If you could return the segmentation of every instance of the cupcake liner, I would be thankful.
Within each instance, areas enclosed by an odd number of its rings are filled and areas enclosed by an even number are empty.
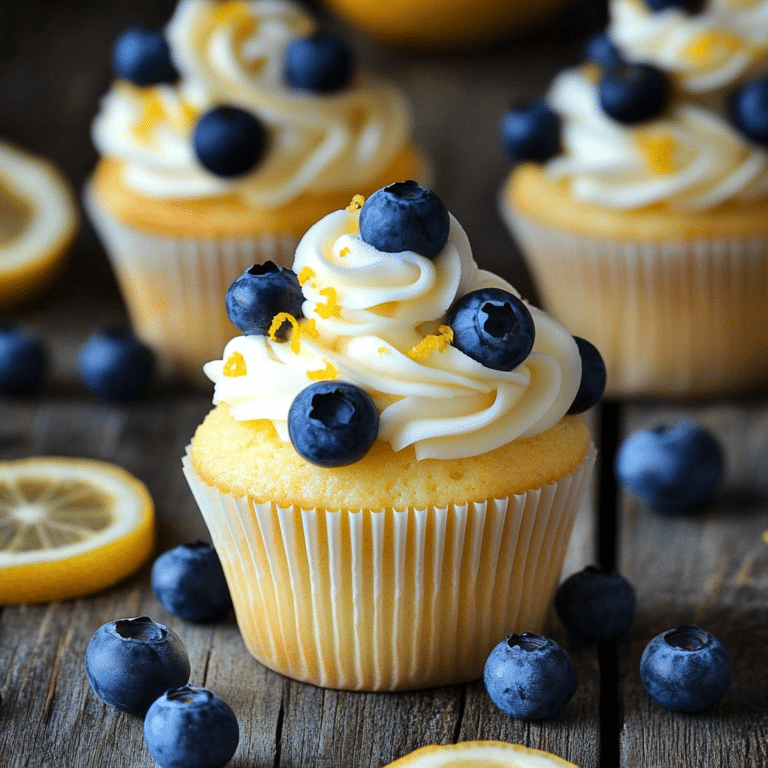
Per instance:
[[[511,632],[541,631],[556,588],[573,524],[585,494],[596,453],[593,446],[572,473],[544,487],[504,498],[440,508],[320,511],[260,503],[249,497],[236,498],[204,483],[191,466],[188,452],[183,461],[184,472],[208,527],[228,581],[240,630],[249,652],[264,665],[295,679],[325,687],[353,690],[397,690],[456,684],[481,678],[487,654]]]
[[[230,284],[253,264],[270,260],[281,266],[291,267],[300,236],[291,234],[268,234],[246,237],[186,237],[161,236],[128,226],[113,217],[96,199],[91,188],[87,185],[84,196],[84,206],[110,260],[135,333],[156,352],[161,373],[165,376],[182,378],[199,385],[211,385],[202,372],[203,363],[219,358],[224,345],[239,332],[230,322],[225,307],[226,292]]]
[[[545,310],[576,335],[587,339],[601,351],[608,371],[607,396],[703,397],[750,391],[768,383],[768,237],[699,238],[694,241],[656,242],[607,239],[558,231],[520,215],[502,201],[501,213],[525,256]]]

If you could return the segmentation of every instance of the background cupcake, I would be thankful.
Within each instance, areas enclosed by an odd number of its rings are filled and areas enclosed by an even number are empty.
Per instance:
[[[613,0],[607,32],[590,40],[587,63],[556,76],[543,101],[509,111],[502,124],[504,139],[517,164],[501,192],[501,212],[526,255],[544,306],[575,333],[589,338],[599,347],[608,368],[608,394],[616,396],[704,396],[746,391],[768,382],[768,258],[768,114],[759,95],[768,89],[768,2],[745,4],[723,0],[695,3],[656,3],[637,0]]]
[[[214,408],[195,432],[184,470],[221,558],[246,646],[263,664],[297,679],[333,688],[388,690],[444,685],[479,679],[487,654],[507,632],[541,629],[557,583],[573,521],[582,499],[594,457],[586,423],[571,409],[578,392],[590,391],[580,406],[589,407],[603,391],[591,381],[582,384],[581,350],[569,332],[542,312],[525,304],[507,282],[477,267],[464,231],[432,193],[414,184],[394,184],[323,218],[301,239],[292,271],[271,266],[251,270],[233,285],[228,297],[233,318],[246,333],[229,341],[221,358],[205,366],[215,385]]]
[[[118,40],[113,55],[117,79],[104,98],[93,125],[93,138],[101,157],[85,194],[88,211],[109,255],[137,334],[154,348],[170,371],[200,382],[202,364],[215,356],[234,331],[222,308],[227,285],[248,266],[266,259],[289,265],[300,236],[322,215],[347,203],[354,191],[372,191],[393,178],[423,178],[424,160],[409,140],[410,114],[403,95],[390,84],[356,70],[348,48],[340,39],[320,33],[311,17],[291,2],[181,0],[164,31],[131,29]]]

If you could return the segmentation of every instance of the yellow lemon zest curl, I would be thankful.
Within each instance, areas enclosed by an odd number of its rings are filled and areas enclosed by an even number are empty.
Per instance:
[[[300,286],[304,285],[312,279],[315,275],[314,271],[310,267],[306,266],[302,268],[297,277]]]
[[[347,207],[348,212],[354,212],[362,208],[365,202],[365,197],[359,194],[355,194]]]
[[[453,329],[446,325],[441,325],[438,330],[438,334],[430,334],[424,337],[422,341],[408,352],[408,357],[415,361],[423,359],[436,351],[441,352],[445,352],[453,341]]]
[[[326,366],[324,369],[312,371],[307,371],[306,375],[311,380],[315,381],[336,379],[338,375],[338,369],[326,360]]]
[[[315,310],[320,317],[324,319],[327,319],[334,316],[339,316],[340,309],[337,303],[337,297],[335,289],[331,287],[326,287],[319,292],[321,296],[325,296],[327,300],[325,304],[316,304]]]
[[[295,317],[289,313],[285,312],[281,312],[274,317],[268,333],[269,340],[277,341],[276,334],[286,320],[291,324],[291,328],[290,349],[294,354],[298,354],[300,350],[300,339],[302,335],[312,338],[318,338],[319,334],[316,328],[315,320],[311,319],[301,324],[297,321]]]
[[[234,351],[227,359],[223,368],[223,375],[229,377],[237,377],[246,375],[247,371],[245,360],[243,356],[240,352]]]

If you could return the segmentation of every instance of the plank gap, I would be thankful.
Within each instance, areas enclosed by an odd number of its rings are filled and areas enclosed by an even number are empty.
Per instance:
[[[620,438],[622,415],[622,407],[620,403],[611,401],[603,401],[600,408],[599,419],[600,449],[597,462],[598,482],[597,516],[598,520],[597,533],[597,555],[599,564],[605,572],[615,570],[617,561],[618,491],[613,465]]]

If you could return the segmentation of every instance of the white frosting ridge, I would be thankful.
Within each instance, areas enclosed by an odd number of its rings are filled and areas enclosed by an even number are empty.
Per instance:
[[[235,193],[253,207],[275,207],[306,193],[322,193],[358,187],[383,172],[407,143],[411,125],[409,109],[402,93],[392,85],[363,73],[357,74],[348,87],[322,95],[295,89],[282,80],[285,49],[294,39],[311,34],[315,22],[298,6],[282,0],[180,0],[165,31],[180,78],[178,82],[141,89],[120,81],[104,97],[91,131],[99,153],[125,161],[124,182],[138,193],[151,198],[205,197]],[[269,130],[266,155],[253,171],[233,179],[214,176],[198,164],[190,141],[195,120],[204,112],[223,103],[253,111]]]
[[[495,286],[517,294],[510,285],[493,274],[478,269],[463,229],[452,216],[449,241],[433,261],[412,252],[385,254],[360,240],[358,233],[359,210],[340,210],[325,217],[308,231],[298,246],[293,270],[308,279],[303,282],[305,320],[300,323],[298,351],[292,348],[290,338],[279,341],[260,336],[237,336],[227,344],[222,359],[208,363],[203,370],[215,384],[214,403],[227,403],[236,420],[271,419],[282,439],[288,441],[287,416],[293,398],[313,380],[308,374],[332,370],[331,377],[358,385],[370,393],[380,414],[379,438],[389,442],[395,451],[414,444],[417,457],[447,459],[483,454],[513,440],[542,432],[560,420],[572,403],[580,382],[581,362],[573,337],[561,326],[535,307],[530,307],[536,326],[535,343],[530,357],[509,373],[486,368],[448,344],[425,355],[408,355],[429,335],[438,335],[447,311],[457,298],[476,288]],[[335,302],[336,314],[322,309]],[[313,322],[316,336],[304,331]]]

